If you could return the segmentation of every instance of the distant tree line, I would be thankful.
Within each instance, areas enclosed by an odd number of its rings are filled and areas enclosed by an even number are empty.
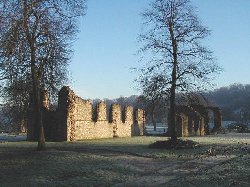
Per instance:
[[[207,92],[205,95],[211,100],[212,100],[219,105],[219,106],[222,110],[223,118],[223,120],[227,120],[231,121],[232,120],[237,121],[241,120],[246,121],[250,121],[250,84],[244,84],[246,85],[240,84],[232,84],[232,85],[224,87],[219,88],[212,91]]]

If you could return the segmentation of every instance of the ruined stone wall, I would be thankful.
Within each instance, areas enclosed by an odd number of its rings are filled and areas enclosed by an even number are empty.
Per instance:
[[[58,100],[58,107],[56,111],[51,111],[46,107],[43,114],[44,121],[45,135],[47,140],[58,141],[70,141],[88,139],[106,138],[121,137],[127,137],[139,135],[143,135],[144,131],[144,110],[134,110],[132,106],[127,106],[123,108],[118,104],[112,104],[109,110],[105,102],[100,102],[94,107],[91,101],[82,99],[76,95],[70,88],[65,86],[60,90]],[[46,101],[47,97],[43,97],[44,101],[43,100],[44,105],[48,106],[48,101]],[[109,112],[109,116],[107,115]]]
[[[218,108],[212,108],[212,109],[214,113],[214,128],[213,126],[212,132],[218,132],[222,130],[222,117],[221,110]]]
[[[96,122],[94,119],[93,106],[91,102],[89,101],[82,100],[78,100],[75,104],[76,104],[75,109],[74,118],[71,120],[75,122],[74,135],[70,140],[92,139],[99,138],[109,138],[113,137],[113,126],[108,122],[106,114],[106,104],[104,103],[99,103],[98,106],[97,114],[95,114],[99,117]],[[68,134],[70,134],[69,131]]]
[[[202,118],[200,120],[200,136],[204,136],[205,134],[205,120],[206,119]]]
[[[177,136],[180,137],[186,137],[190,135],[189,133],[188,126],[188,116],[182,113],[179,113],[177,116],[177,128],[176,126],[177,132]]]
[[[145,131],[144,133],[145,127],[145,111],[141,109],[136,109],[134,112],[134,122],[132,128],[132,136],[143,135],[144,135]]]
[[[179,105],[179,106],[176,107],[177,113],[177,134],[179,137],[188,136],[204,136],[205,134],[205,122],[203,116],[193,108],[192,107]]]

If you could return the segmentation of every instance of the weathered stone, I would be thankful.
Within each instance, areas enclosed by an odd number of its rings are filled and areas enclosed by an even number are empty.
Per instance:
[[[64,86],[59,93],[58,103],[58,107],[56,111],[50,111],[48,107],[49,105],[46,95],[44,95],[44,101],[43,103],[46,109],[47,110],[43,113],[45,134],[47,140],[58,141],[70,141],[86,139],[106,138],[119,137],[128,137],[138,135],[143,135],[144,129],[144,110],[139,110],[135,113],[136,117],[135,125],[133,118],[133,107],[129,106],[125,107],[124,111],[122,113],[120,104],[112,104],[110,111],[110,116],[107,116],[107,108],[105,102],[101,102],[97,104],[96,110],[93,110],[93,106],[91,101],[83,99],[75,95],[73,91],[68,87]],[[132,133],[132,129],[136,126],[139,130],[136,132]]]
[[[212,130],[212,132],[217,132],[221,130],[222,128],[222,117],[220,108],[211,104],[203,98],[202,102],[197,102],[193,103],[190,105],[178,105],[176,106],[177,118],[177,132],[178,136],[204,136],[205,134],[209,134],[209,128],[208,124],[209,120],[209,114],[208,116],[209,111],[213,112],[214,118],[214,126]],[[188,129],[186,132],[186,117],[188,119],[188,123],[187,127]]]
[[[201,122],[202,120],[204,124],[204,119],[196,110],[189,106],[183,105],[178,105],[177,107],[176,105],[177,119],[176,127],[177,129],[177,135],[181,137],[184,136],[195,136],[200,135],[201,127],[202,123]]]
[[[107,119],[107,114],[106,103],[104,102],[99,102],[97,108],[97,121],[106,121]]]
[[[144,111],[140,109],[136,109],[134,112],[134,122],[132,128],[132,136],[139,135],[144,135],[145,123],[145,113]]]
[[[179,113],[177,116],[177,136],[180,137],[184,137],[189,136],[188,121],[188,116],[183,113]]]

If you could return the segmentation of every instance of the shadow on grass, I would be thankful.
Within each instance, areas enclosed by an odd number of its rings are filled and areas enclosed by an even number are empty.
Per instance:
[[[125,179],[136,174],[128,168],[120,166],[112,161],[113,160],[96,154],[75,152],[64,150],[56,150],[52,148],[48,148],[47,150],[42,152],[34,151],[33,148],[27,148],[24,150],[14,149],[7,151],[0,151],[0,159],[1,171],[0,176],[1,186],[73,186],[83,186],[95,185],[108,186],[115,183],[125,181]]]
[[[155,138],[150,139],[141,137],[140,138],[122,139],[114,139],[71,142],[63,142],[57,143],[51,142],[47,142],[47,150],[42,152],[35,151],[37,142],[25,142],[0,144],[0,161],[1,169],[0,176],[1,186],[110,186],[119,183],[123,184],[128,180],[132,181],[137,178],[150,176],[144,170],[140,170],[129,167],[120,159],[113,159],[117,156],[136,156],[139,161],[145,158],[141,157],[151,158],[157,162],[172,163],[179,161],[179,163],[187,163],[194,168],[194,162],[204,156],[209,147],[213,146],[215,153],[221,153],[225,151],[229,151],[229,153],[238,155],[237,159],[233,159],[228,162],[218,166],[209,168],[208,170],[200,170],[195,173],[191,173],[185,177],[180,178],[172,181],[174,185],[167,186],[182,186],[178,184],[191,184],[185,186],[202,186],[202,181],[209,182],[210,178],[212,186],[223,186],[223,183],[228,184],[225,180],[236,180],[235,184],[239,184],[243,180],[247,181],[250,175],[249,166],[250,162],[247,150],[243,154],[241,149],[248,145],[235,144],[232,146],[229,141],[222,146],[218,144],[207,144],[191,149],[179,149],[175,150],[157,149],[152,149],[148,148],[148,144],[158,141],[165,140],[165,138]],[[157,178],[160,173],[150,173],[152,178]],[[156,167],[151,164],[147,171],[151,171],[151,166]],[[212,161],[216,156],[209,157]],[[169,167],[161,166],[162,170]],[[183,170],[183,164],[179,167]],[[219,176],[223,173],[223,177]],[[170,167],[171,173],[173,171]],[[145,183],[141,183],[143,186]]]

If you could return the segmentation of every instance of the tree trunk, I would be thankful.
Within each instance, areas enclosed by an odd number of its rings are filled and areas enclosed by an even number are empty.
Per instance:
[[[35,116],[34,114],[36,124],[38,127],[38,143],[37,150],[39,150],[40,151],[45,149],[45,141],[44,132],[43,123],[42,114],[41,97],[41,90],[39,85],[39,81],[36,76],[35,66],[33,64],[32,72],[33,86],[34,98]]]
[[[41,93],[40,82],[37,76],[38,76],[37,68],[35,64],[35,52],[33,48],[31,51],[31,70],[33,86],[33,97],[35,116],[34,114],[35,120],[35,124],[38,128],[38,143],[37,150],[40,151],[45,149],[45,140],[43,124],[42,113]]]
[[[45,142],[44,129],[42,121],[42,118],[40,118],[39,126],[40,126],[39,132],[39,136],[37,150],[40,151],[45,150],[46,146],[45,147]]]
[[[176,119],[175,115],[176,117],[175,102],[175,88],[176,90],[175,84],[172,84],[170,94],[170,118],[169,122],[170,120],[169,129],[169,134],[171,138],[171,140],[175,141],[176,139],[177,141],[176,125]]]
[[[173,24],[173,20],[170,20],[169,23],[169,31],[171,36],[172,44],[172,45],[173,65],[171,81],[170,98],[170,118],[169,131],[171,139],[171,140],[175,141],[177,140],[176,125],[176,109],[175,105],[176,89],[177,71],[177,43],[174,35]]]
[[[34,125],[38,128],[34,128],[36,132],[37,129],[38,131],[38,145],[37,150],[44,150],[45,148],[45,142],[43,124],[42,118],[41,95],[40,83],[38,75],[39,75],[38,70],[36,66],[36,53],[35,40],[34,35],[30,33],[29,29],[29,25],[28,16],[29,18],[28,11],[28,7],[27,2],[28,1],[24,0],[22,1],[23,11],[23,15],[24,19],[23,24],[25,32],[26,38],[29,44],[31,56],[30,57],[31,62],[30,66],[31,70],[31,74],[33,91],[32,97],[33,97],[34,116],[35,120],[34,119],[35,124]],[[36,133],[35,136],[37,138]]]
[[[31,56],[32,54],[31,61],[32,76],[33,84],[33,88],[35,99],[34,97],[35,102],[36,120],[35,120],[38,127],[38,143],[37,150],[40,151],[45,150],[45,140],[43,123],[42,112],[41,93],[42,89],[41,91],[39,76],[38,78],[39,74],[38,69],[35,64],[35,46],[32,47],[34,47],[34,51],[32,48]]]
[[[153,106],[151,111],[151,119],[154,127],[154,131],[156,131],[156,123],[155,122],[154,110],[155,110],[155,107]],[[154,105],[154,104],[153,104]]]

